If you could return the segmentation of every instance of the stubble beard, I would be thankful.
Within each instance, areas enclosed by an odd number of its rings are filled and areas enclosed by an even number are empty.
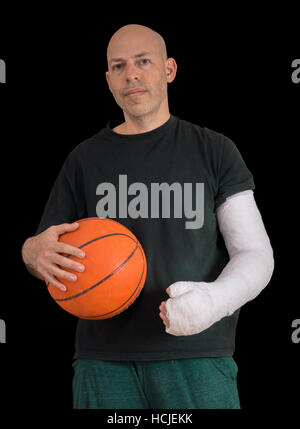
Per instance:
[[[135,99],[130,99],[124,102],[124,99],[122,95],[118,98],[114,96],[115,100],[121,109],[131,118],[137,120],[143,120],[148,117],[149,119],[156,114],[165,98],[167,96],[166,93],[165,83],[162,78],[158,86],[155,90],[154,95],[151,90],[147,89],[147,91],[143,97],[148,97],[148,101],[144,102],[140,102],[139,98]]]

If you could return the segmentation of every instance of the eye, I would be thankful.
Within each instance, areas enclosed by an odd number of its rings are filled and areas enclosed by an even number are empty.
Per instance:
[[[112,66],[112,69],[113,71],[118,70],[121,68],[122,64],[116,64]]]
[[[143,59],[139,61],[141,62],[140,63],[143,65],[146,65],[151,62],[150,61],[149,59]]]

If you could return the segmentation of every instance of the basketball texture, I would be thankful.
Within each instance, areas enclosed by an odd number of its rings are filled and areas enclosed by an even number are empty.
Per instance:
[[[61,266],[63,270],[75,273],[78,281],[72,282],[59,278],[60,282],[66,286],[67,291],[63,292],[47,281],[48,290],[53,298],[63,309],[79,318],[96,320],[110,318],[120,313],[126,309],[135,301],[142,289],[146,280],[147,268],[146,258],[140,243],[131,231],[118,222],[107,218],[92,217],[78,220],[79,227],[74,231],[63,234],[59,237],[60,241],[85,250],[85,258],[81,259],[71,255],[64,255],[85,265],[85,270],[81,273]]]

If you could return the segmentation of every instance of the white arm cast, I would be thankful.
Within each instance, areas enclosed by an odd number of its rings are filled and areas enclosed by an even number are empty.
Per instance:
[[[230,315],[246,303],[255,298],[270,281],[274,268],[273,251],[252,191],[250,190],[236,194],[226,200],[217,210],[217,217],[220,230],[223,236],[230,260],[216,280],[210,283],[202,282],[180,281],[169,286],[170,296],[166,303],[167,315],[171,327],[166,328],[166,332],[173,335],[191,335],[201,332],[224,317]]]

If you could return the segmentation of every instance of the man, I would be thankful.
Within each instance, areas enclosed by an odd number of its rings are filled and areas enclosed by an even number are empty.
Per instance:
[[[26,240],[22,249],[24,262],[31,273],[65,291],[61,278],[76,281],[76,273],[84,269],[84,254],[80,249],[58,242],[59,235],[77,228],[76,219],[92,216],[111,217],[121,222],[137,236],[145,251],[148,266],[147,279],[141,294],[132,306],[114,318],[97,321],[78,319],[73,384],[74,408],[240,408],[237,386],[237,365],[233,359],[235,331],[240,307],[257,296],[270,280],[274,265],[272,249],[253,195],[254,184],[252,176],[233,142],[224,135],[177,118],[169,113],[167,86],[175,79],[177,68],[174,58],[168,58],[164,41],[160,35],[146,27],[132,24],[122,27],[112,36],[107,49],[108,70],[106,76],[109,88],[124,114],[124,121],[111,122],[97,134],[81,143],[69,154],[53,187],[36,235]],[[136,190],[141,188],[148,194],[147,204],[142,203]],[[62,256],[63,251],[83,259],[81,264]],[[104,195],[103,184],[113,188],[112,196]],[[66,272],[63,267],[71,268],[74,273]]]

